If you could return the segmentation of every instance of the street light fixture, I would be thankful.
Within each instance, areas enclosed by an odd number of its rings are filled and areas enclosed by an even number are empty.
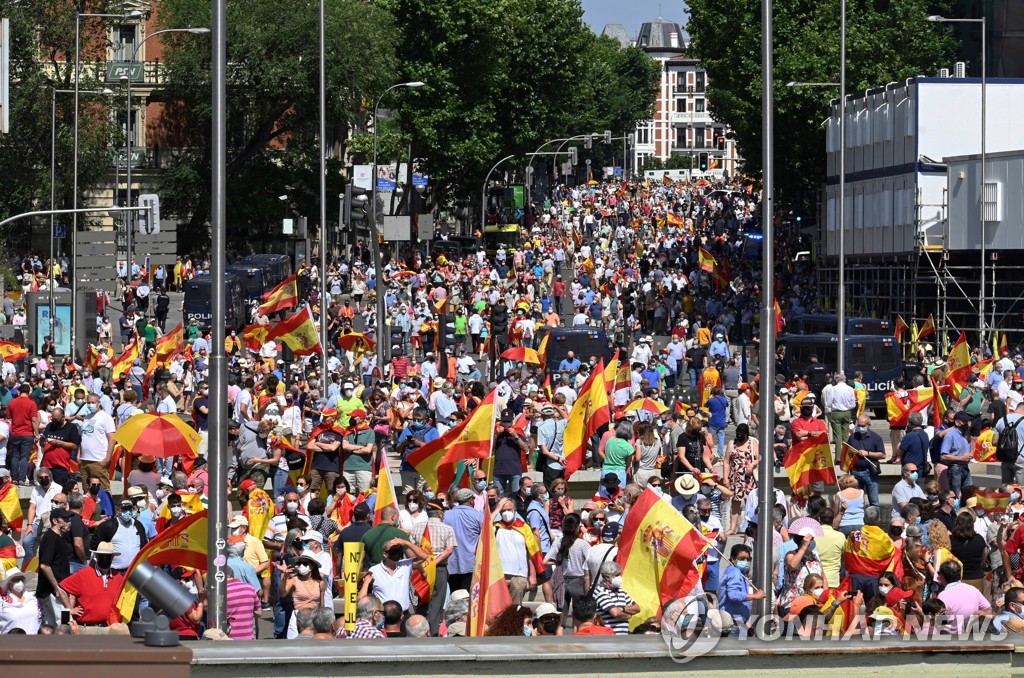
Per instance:
[[[128,63],[126,90],[127,109],[126,118],[126,205],[131,207],[132,181],[132,160],[131,162],[133,129],[132,118],[132,66],[136,61],[139,51],[147,41],[162,34],[175,33],[206,34],[210,32],[209,28],[199,27],[192,28],[171,28],[155,31],[142,40],[136,46]],[[132,268],[133,249],[132,240],[134,214],[126,213],[126,275],[128,284],[130,285],[133,273]]]
[[[987,59],[986,43],[987,25],[986,15],[982,14],[981,18],[949,18],[938,15],[931,15],[927,17],[927,21],[937,23],[977,23],[981,25],[981,127],[980,180],[981,184],[979,197],[980,209],[980,242],[981,264],[979,283],[978,327],[979,335],[979,346],[985,346],[985,322],[984,318],[985,308],[986,234],[987,221],[985,196],[987,179],[986,156],[986,111]],[[995,323],[995,299],[993,298],[992,322]]]
[[[786,82],[786,87],[823,87],[830,86],[828,87],[840,86],[840,83],[830,82],[814,82],[794,81]]]
[[[378,98],[374,106],[373,119],[373,168],[371,194],[372,223],[369,228],[371,243],[371,254],[375,271],[375,279],[376,321],[375,325],[376,339],[377,367],[383,376],[385,358],[385,340],[384,335],[386,310],[382,286],[383,276],[379,237],[377,226],[378,216],[377,212],[378,158],[378,117],[379,107],[384,97],[393,90],[401,88],[419,89],[426,85],[421,81],[411,81],[403,83],[398,83],[387,88]]]

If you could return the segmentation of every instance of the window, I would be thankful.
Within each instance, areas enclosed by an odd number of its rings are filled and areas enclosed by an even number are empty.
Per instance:
[[[682,148],[687,146],[687,130],[684,128],[677,129],[676,148]]]
[[[650,144],[650,126],[644,125],[637,128],[636,143],[639,145],[646,145]]]
[[[695,91],[702,94],[705,90],[706,82],[706,75],[704,71],[698,71],[695,75]]]
[[[983,202],[983,219],[987,222],[999,222],[1002,220],[1001,209],[1001,183],[997,181],[986,181],[984,185]]]
[[[123,135],[127,135],[130,131],[132,145],[136,146],[140,145],[137,133],[137,123],[139,114],[139,110],[134,106],[139,104],[133,104],[129,131],[128,119],[126,111],[119,111],[117,114],[117,123]]]
[[[697,98],[695,101],[695,112],[700,113],[705,112],[705,99],[701,98]]]
[[[700,127],[695,129],[695,135],[694,146],[699,148],[701,147],[705,147],[705,128]]]
[[[675,99],[675,108],[676,112],[685,112],[686,108],[686,100],[682,98]]]
[[[137,42],[137,32],[138,26],[134,24],[118,26],[114,28],[113,51],[114,49],[114,61],[130,61],[132,59]]]

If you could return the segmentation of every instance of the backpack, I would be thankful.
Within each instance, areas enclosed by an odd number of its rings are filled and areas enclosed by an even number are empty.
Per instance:
[[[1017,459],[1020,449],[1017,429],[1021,422],[1024,421],[1024,417],[1021,417],[1011,425],[1007,417],[1004,417],[1005,427],[1003,431],[999,436],[996,449],[996,458],[1001,462],[1008,463],[1012,463]]]

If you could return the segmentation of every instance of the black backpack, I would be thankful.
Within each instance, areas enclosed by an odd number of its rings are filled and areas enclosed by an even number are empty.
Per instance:
[[[1005,427],[1003,431],[999,436],[996,451],[996,457],[1000,462],[1009,463],[1015,462],[1018,456],[1020,449],[1017,428],[1024,419],[1024,415],[1011,425],[1007,417],[1004,417]]]

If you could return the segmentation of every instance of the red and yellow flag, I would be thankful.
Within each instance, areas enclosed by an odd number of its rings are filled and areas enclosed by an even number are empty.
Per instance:
[[[938,385],[934,378],[931,378],[932,388],[932,401],[935,407],[932,408],[933,418],[932,426],[938,427],[942,424],[942,420],[947,410],[947,405],[943,393],[946,389],[946,387]]]
[[[470,603],[468,617],[468,632],[471,637],[483,636],[488,622],[512,604],[512,598],[504,576],[496,541],[490,512],[486,510],[483,513],[483,523],[475,554],[475,561],[470,590]]]
[[[713,256],[705,248],[700,247],[698,252],[699,258],[699,267],[706,272],[711,273],[714,271],[716,262]]]
[[[951,349],[947,361],[947,373],[951,373],[961,367],[971,365],[970,352],[965,333],[962,332]]]
[[[866,407],[868,392],[865,388],[855,388],[855,396],[857,403],[857,411],[856,416],[859,417],[864,414]]]
[[[666,220],[668,225],[678,227],[684,226],[684,222],[682,219],[672,212],[668,212],[666,215]]]
[[[785,324],[781,308],[777,300],[774,304],[775,321],[774,319],[775,335],[778,336],[784,328]]]
[[[387,506],[393,506],[397,511],[399,507],[398,495],[392,479],[386,452],[381,450],[383,457],[377,479],[376,492],[376,498],[374,508],[374,525],[381,524],[383,509]]]
[[[997,491],[979,491],[975,494],[977,501],[977,507],[983,508],[988,514],[1002,514],[1006,512],[1010,501],[1010,494]]]
[[[183,328],[183,323],[180,322],[177,326],[156,340],[154,357],[159,365],[164,365],[176,355],[184,350],[185,342]]]
[[[850,573],[867,576],[878,576],[887,571],[892,571],[894,567],[897,553],[894,545],[887,533],[877,526],[866,525],[851,533],[846,541],[842,561],[844,569]]]
[[[641,493],[626,516],[621,532],[616,560],[622,568],[623,588],[640,607],[640,613],[632,617],[631,626],[635,626],[651,617],[660,616],[663,605],[672,599],[687,596],[699,580],[699,573],[694,561],[701,557],[708,547],[708,542],[694,526],[668,503],[648,487]]]
[[[510,529],[520,533],[524,540],[528,558],[533,564],[537,572],[542,572],[544,569],[544,554],[541,550],[539,542],[532,528],[521,518],[517,516],[511,524],[500,523],[498,529]]]
[[[0,491],[0,514],[1,512],[13,530],[21,530],[23,522],[23,515],[18,494],[17,487],[8,480]]]
[[[569,416],[564,433],[565,479],[569,479],[573,473],[581,467],[587,451],[587,445],[591,437],[603,426],[611,421],[607,388],[605,383],[603,359],[600,359],[589,376],[580,389],[579,397],[575,402]]]
[[[103,352],[107,352],[109,356],[109,352],[106,348],[102,351],[97,347],[90,344],[87,349],[86,357],[83,364],[83,368],[86,372],[90,373],[99,368]]]
[[[958,368],[948,373],[945,382],[950,388],[950,392],[953,397],[959,401],[962,390],[974,380],[973,370],[976,366],[979,370],[979,375],[984,377],[991,371],[994,361],[992,358],[980,361],[974,365],[969,364]]]
[[[448,299],[447,297],[439,301],[435,302],[434,307],[436,313],[440,315],[448,313],[449,304],[448,303]]]
[[[799,495],[806,495],[810,493],[810,487],[812,483],[821,482],[828,484],[835,484],[837,480],[834,468],[831,449],[826,432],[805,438],[795,443],[783,460],[783,464],[789,477],[794,494]]]
[[[258,309],[259,314],[265,315],[297,307],[299,303],[299,294],[296,273],[281,282],[271,290],[264,294],[262,298],[263,302]]]
[[[140,550],[126,571],[121,590],[116,597],[117,602],[111,611],[110,622],[121,622],[130,619],[136,603],[137,591],[128,581],[131,574],[140,562],[146,561],[155,566],[180,566],[206,572],[208,557],[207,549],[208,527],[207,512],[204,510],[187,517],[160,533]]]
[[[996,456],[996,447],[993,443],[994,433],[994,429],[987,428],[973,439],[972,448],[973,457],[977,462],[996,463],[1000,462]]]
[[[200,495],[196,493],[191,493],[183,490],[179,490],[174,492],[181,497],[183,506],[188,514],[194,514],[205,510]],[[167,524],[172,518],[169,505],[165,502],[155,522],[155,529],[159,532],[163,531]],[[259,538],[263,538],[262,533]]]
[[[934,393],[932,386],[922,386],[907,392],[907,403],[894,392],[887,393],[885,397],[887,409],[887,415],[890,426],[907,426],[909,414],[915,411],[921,411],[933,403]]]
[[[496,390],[492,390],[464,420],[443,435],[432,441],[426,443],[406,457],[406,461],[413,466],[435,492],[447,492],[455,479],[458,462],[490,457],[496,412],[494,401]]]
[[[412,572],[411,583],[421,604],[429,601],[433,594],[436,584],[436,561],[434,557],[429,525],[425,525],[422,537],[420,541],[420,546],[429,556],[427,560],[422,563],[422,571],[417,569]]]
[[[128,371],[133,365],[135,360],[140,358],[141,354],[141,348],[137,339],[134,339],[124,351],[116,358],[111,362],[112,373],[112,377],[115,382],[120,380]]]
[[[845,473],[850,473],[852,470],[858,456],[857,451],[847,443],[842,443],[841,456],[838,464],[841,470]]]
[[[269,332],[269,325],[264,325],[254,324],[245,327],[243,331],[243,338],[245,346],[251,351],[258,352],[266,341],[266,337]]]
[[[1002,356],[1007,354],[1009,350],[1008,347],[1008,342],[1006,332],[1005,330],[999,333],[1000,339],[998,345],[998,349],[995,355],[998,356]]]
[[[918,341],[922,338],[934,334],[936,328],[934,322],[932,314],[930,314],[925,321],[917,331],[914,337],[914,341]]]
[[[15,362],[29,356],[29,351],[16,342],[4,341],[0,341],[0,356],[2,356],[4,362]]]
[[[895,327],[894,335],[898,343],[902,341],[902,336],[904,332],[909,330],[910,328],[900,314],[896,316]]]
[[[549,330],[541,340],[537,351],[541,367],[545,369],[547,362],[547,358],[549,347],[549,342],[551,334]]]
[[[619,360],[621,349],[617,349],[612,358],[604,368],[603,375],[606,387],[609,393],[614,393],[615,387],[616,376],[619,365]]]
[[[323,349],[320,343],[317,329],[313,322],[311,312],[308,305],[300,311],[271,327],[266,337],[266,341],[279,340],[288,346],[296,356],[305,356],[322,353]]]
[[[261,488],[255,488],[250,492],[242,513],[249,520],[248,533],[263,541],[268,526],[271,520],[277,514],[276,506],[268,493]]]

